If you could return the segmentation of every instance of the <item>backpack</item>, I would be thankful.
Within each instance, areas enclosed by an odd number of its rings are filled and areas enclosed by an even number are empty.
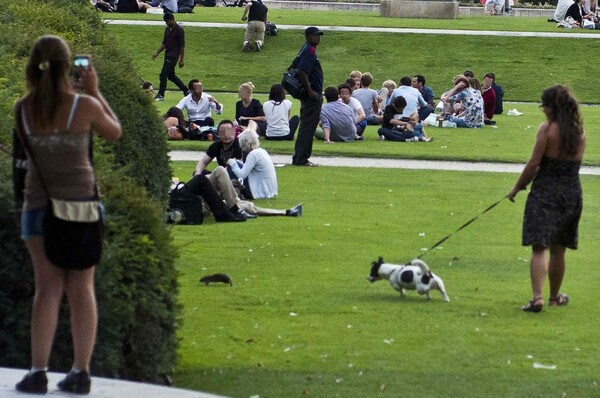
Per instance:
[[[266,24],[265,33],[266,35],[275,36],[278,34],[278,30],[276,25],[273,22],[269,21]]]
[[[203,224],[204,215],[202,198],[189,192],[185,183],[180,182],[171,190],[170,195],[167,213],[167,223],[179,224],[198,225]]]

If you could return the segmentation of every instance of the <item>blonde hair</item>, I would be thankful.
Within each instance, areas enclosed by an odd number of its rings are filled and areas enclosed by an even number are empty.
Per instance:
[[[393,90],[396,89],[397,85],[393,80],[387,80],[383,82],[382,87]]]
[[[259,138],[258,134],[254,130],[246,129],[238,137],[239,144],[242,150],[247,152],[256,149],[260,147]]]
[[[356,70],[355,70],[350,73],[350,78],[354,79],[356,78],[360,78],[362,77],[362,73],[360,71]]]
[[[31,99],[30,107],[35,112],[30,112],[34,128],[41,128],[53,122],[57,110],[63,99],[64,94],[70,90],[69,74],[70,60],[71,53],[67,43],[61,37],[50,35],[45,35],[38,38],[31,51],[26,67],[26,79],[29,92],[28,95]]]
[[[255,87],[253,83],[251,82],[247,82],[242,84],[239,86],[239,91],[241,91],[243,90],[249,94],[252,95],[253,91]]]

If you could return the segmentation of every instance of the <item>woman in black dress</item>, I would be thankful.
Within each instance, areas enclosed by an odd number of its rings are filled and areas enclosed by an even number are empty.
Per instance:
[[[569,296],[559,293],[565,270],[565,254],[566,248],[576,249],[578,241],[578,224],[582,209],[582,193],[579,178],[579,170],[586,144],[586,138],[583,127],[583,123],[578,104],[567,86],[557,85],[543,91],[541,107],[548,120],[540,126],[532,154],[515,185],[509,193],[508,198],[513,201],[518,192],[525,189],[532,179],[532,185],[526,204],[523,225],[523,245],[532,245],[531,273],[532,299],[522,309],[529,312],[541,312],[544,303],[542,295],[545,278],[549,274],[550,288],[549,304],[561,306],[568,304]],[[550,253],[549,263],[546,258],[548,249]]]

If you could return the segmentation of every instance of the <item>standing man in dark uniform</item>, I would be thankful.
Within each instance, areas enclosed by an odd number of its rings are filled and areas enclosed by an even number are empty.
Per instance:
[[[159,48],[152,56],[153,61],[157,57],[159,53],[165,50],[165,56],[163,66],[159,76],[160,82],[159,90],[155,98],[156,101],[164,101],[164,97],[167,84],[167,79],[172,81],[183,92],[184,96],[188,94],[188,89],[175,73],[175,66],[179,60],[179,68],[183,68],[184,64],[184,54],[185,40],[183,28],[177,24],[172,13],[165,13],[163,18],[167,26],[165,29],[163,40]]]
[[[264,41],[267,19],[268,8],[262,3],[262,0],[253,0],[248,2],[241,17],[242,21],[248,20],[242,51],[247,52],[250,48],[250,43],[254,37],[254,48],[256,52],[261,51]]]
[[[316,48],[320,42],[323,32],[316,27],[310,27],[305,30],[306,43],[299,53],[293,64],[298,72],[298,79],[306,89],[307,93],[307,97],[301,100],[300,120],[299,131],[295,146],[295,153],[292,160],[292,164],[300,166],[316,166],[318,165],[309,161],[312,151],[313,139],[316,128],[318,125],[322,103],[323,73],[320,62],[317,55]]]

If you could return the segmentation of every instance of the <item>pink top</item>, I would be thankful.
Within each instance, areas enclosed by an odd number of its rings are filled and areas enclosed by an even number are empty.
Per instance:
[[[22,109],[22,116],[25,133],[36,163],[40,167],[44,182],[51,196],[58,199],[89,199],[94,197],[94,186],[95,180],[93,167],[90,161],[88,152],[91,138],[91,132],[71,132],[70,127],[76,112],[79,96],[75,95],[65,130],[48,133],[36,133],[31,131],[24,107]],[[25,185],[23,211],[45,207],[48,199],[45,191],[41,183],[34,163],[28,158]]]

